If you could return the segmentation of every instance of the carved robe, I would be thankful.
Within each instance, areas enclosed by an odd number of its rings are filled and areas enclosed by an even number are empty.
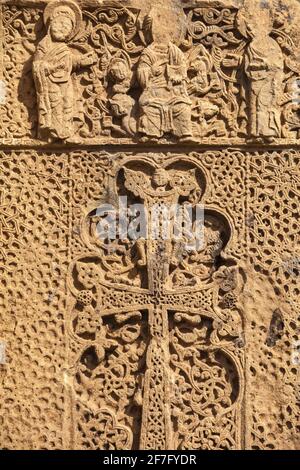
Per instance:
[[[140,132],[149,136],[158,138],[169,132],[179,137],[183,137],[192,135],[191,124],[191,102],[187,93],[186,87],[187,69],[184,56],[178,47],[171,43],[166,46],[153,43],[144,51],[141,57],[138,68],[138,78],[140,83],[144,90],[139,100],[140,112],[139,128]]]
[[[283,56],[279,45],[269,35],[262,38],[258,37],[253,39],[247,50],[245,65],[246,74],[251,81],[250,88],[250,111],[251,135],[257,137],[280,137],[281,133],[281,122],[280,99],[282,93],[283,81]]]
[[[74,132],[73,127],[75,95],[72,74],[75,67],[80,65],[68,46],[64,43],[54,43],[48,35],[42,40],[37,49],[33,65],[33,71],[38,98],[39,120],[39,134],[46,132],[51,137],[62,139],[66,139],[72,136]]]

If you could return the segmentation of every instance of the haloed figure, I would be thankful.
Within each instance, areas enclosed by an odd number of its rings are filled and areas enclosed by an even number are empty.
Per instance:
[[[33,72],[37,94],[39,122],[39,138],[66,140],[74,135],[74,119],[76,94],[75,94],[72,74],[76,69],[93,65],[96,61],[93,53],[87,53],[83,55],[75,54],[67,44],[78,33],[82,19],[81,11],[75,3],[69,0],[61,0],[48,3],[44,12],[44,21],[47,28],[47,35],[38,45],[33,64]]]

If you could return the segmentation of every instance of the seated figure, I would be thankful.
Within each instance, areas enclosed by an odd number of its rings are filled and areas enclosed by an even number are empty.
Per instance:
[[[159,16],[158,12],[152,10],[146,18],[144,22],[144,31],[149,32],[151,37],[151,44],[146,48],[142,54],[138,65],[137,74],[139,83],[143,90],[142,94],[139,101],[140,115],[139,122],[139,129],[140,133],[151,138],[160,138],[167,133],[177,136],[179,138],[187,138],[192,135],[191,112],[191,102],[186,89],[187,73],[187,66],[183,52],[170,40],[167,42],[160,39],[160,31]]]

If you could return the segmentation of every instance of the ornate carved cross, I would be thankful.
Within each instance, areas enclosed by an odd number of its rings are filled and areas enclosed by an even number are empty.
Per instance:
[[[175,215],[174,208],[190,203],[194,210],[201,198],[204,189],[198,169],[188,167],[183,170],[177,167],[167,167],[153,168],[146,173],[131,166],[123,168],[122,187],[134,200],[143,203],[147,217],[147,230],[145,238],[139,238],[133,242],[136,255],[132,261],[132,250],[122,255],[123,265],[119,276],[107,272],[105,277],[99,274],[100,291],[97,296],[97,308],[102,318],[114,316],[120,320],[136,315],[136,312],[145,312],[148,318],[149,335],[146,356],[146,368],[143,387],[142,418],[139,446],[142,449],[174,449],[171,415],[172,391],[172,376],[170,366],[169,312],[173,313],[174,322],[183,318],[192,325],[200,325],[203,314],[215,322],[220,320],[212,307],[211,290],[205,288],[205,284],[211,280],[215,259],[222,249],[218,232],[211,231],[209,236],[202,246],[196,244],[191,254],[187,248],[188,237],[185,235],[185,243],[174,239]],[[103,243],[97,239],[97,223],[100,219],[94,216],[92,227],[87,238],[102,247]],[[110,254],[108,247],[107,255],[103,255],[102,260],[103,266],[109,266],[118,261],[117,253]],[[134,277],[138,278],[139,271],[145,269],[147,281],[146,288],[134,284]],[[87,280],[81,276],[82,285]],[[165,220],[167,211],[170,221]],[[197,230],[195,223],[192,229]],[[105,348],[105,338],[102,345]]]
[[[148,219],[156,222],[156,231],[150,221],[147,227],[147,240],[139,240],[142,257],[139,264],[147,266],[148,280],[148,293],[146,297],[148,305],[143,304],[143,309],[147,306],[150,338],[146,361],[147,367],[144,388],[142,426],[140,444],[141,449],[173,449],[171,425],[170,404],[169,350],[168,337],[169,332],[168,323],[168,307],[170,300],[165,287],[169,272],[173,227],[171,223],[164,234],[166,210],[170,212],[179,201],[180,196],[189,197],[199,189],[194,172],[188,172],[176,175],[174,171],[170,173],[164,169],[156,169],[150,182],[143,173],[125,169],[125,187],[144,203]],[[134,294],[128,304],[140,311],[141,307]],[[176,300],[176,305],[184,305],[184,296],[178,294]],[[111,311],[106,311],[102,314],[111,314]],[[157,238],[153,238],[155,231]]]

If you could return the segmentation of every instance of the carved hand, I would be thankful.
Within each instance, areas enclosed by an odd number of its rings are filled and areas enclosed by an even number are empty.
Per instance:
[[[97,59],[98,61],[96,54],[94,52],[90,52],[86,54],[85,54],[81,62],[82,64],[82,66],[91,66],[97,63]]]
[[[226,54],[225,58],[222,61],[223,66],[230,68],[232,67],[236,67],[240,64],[241,58],[238,56],[234,54]]]
[[[222,62],[223,66],[229,68],[236,67],[238,64],[238,60],[234,58],[231,59],[227,58],[227,59],[225,58]]]
[[[60,63],[56,65],[53,65],[46,63],[44,67],[46,77],[47,76],[48,76],[61,70],[65,70],[66,68],[64,63]]]
[[[151,70],[153,76],[159,76],[161,73],[161,67],[159,66],[153,66]]]

